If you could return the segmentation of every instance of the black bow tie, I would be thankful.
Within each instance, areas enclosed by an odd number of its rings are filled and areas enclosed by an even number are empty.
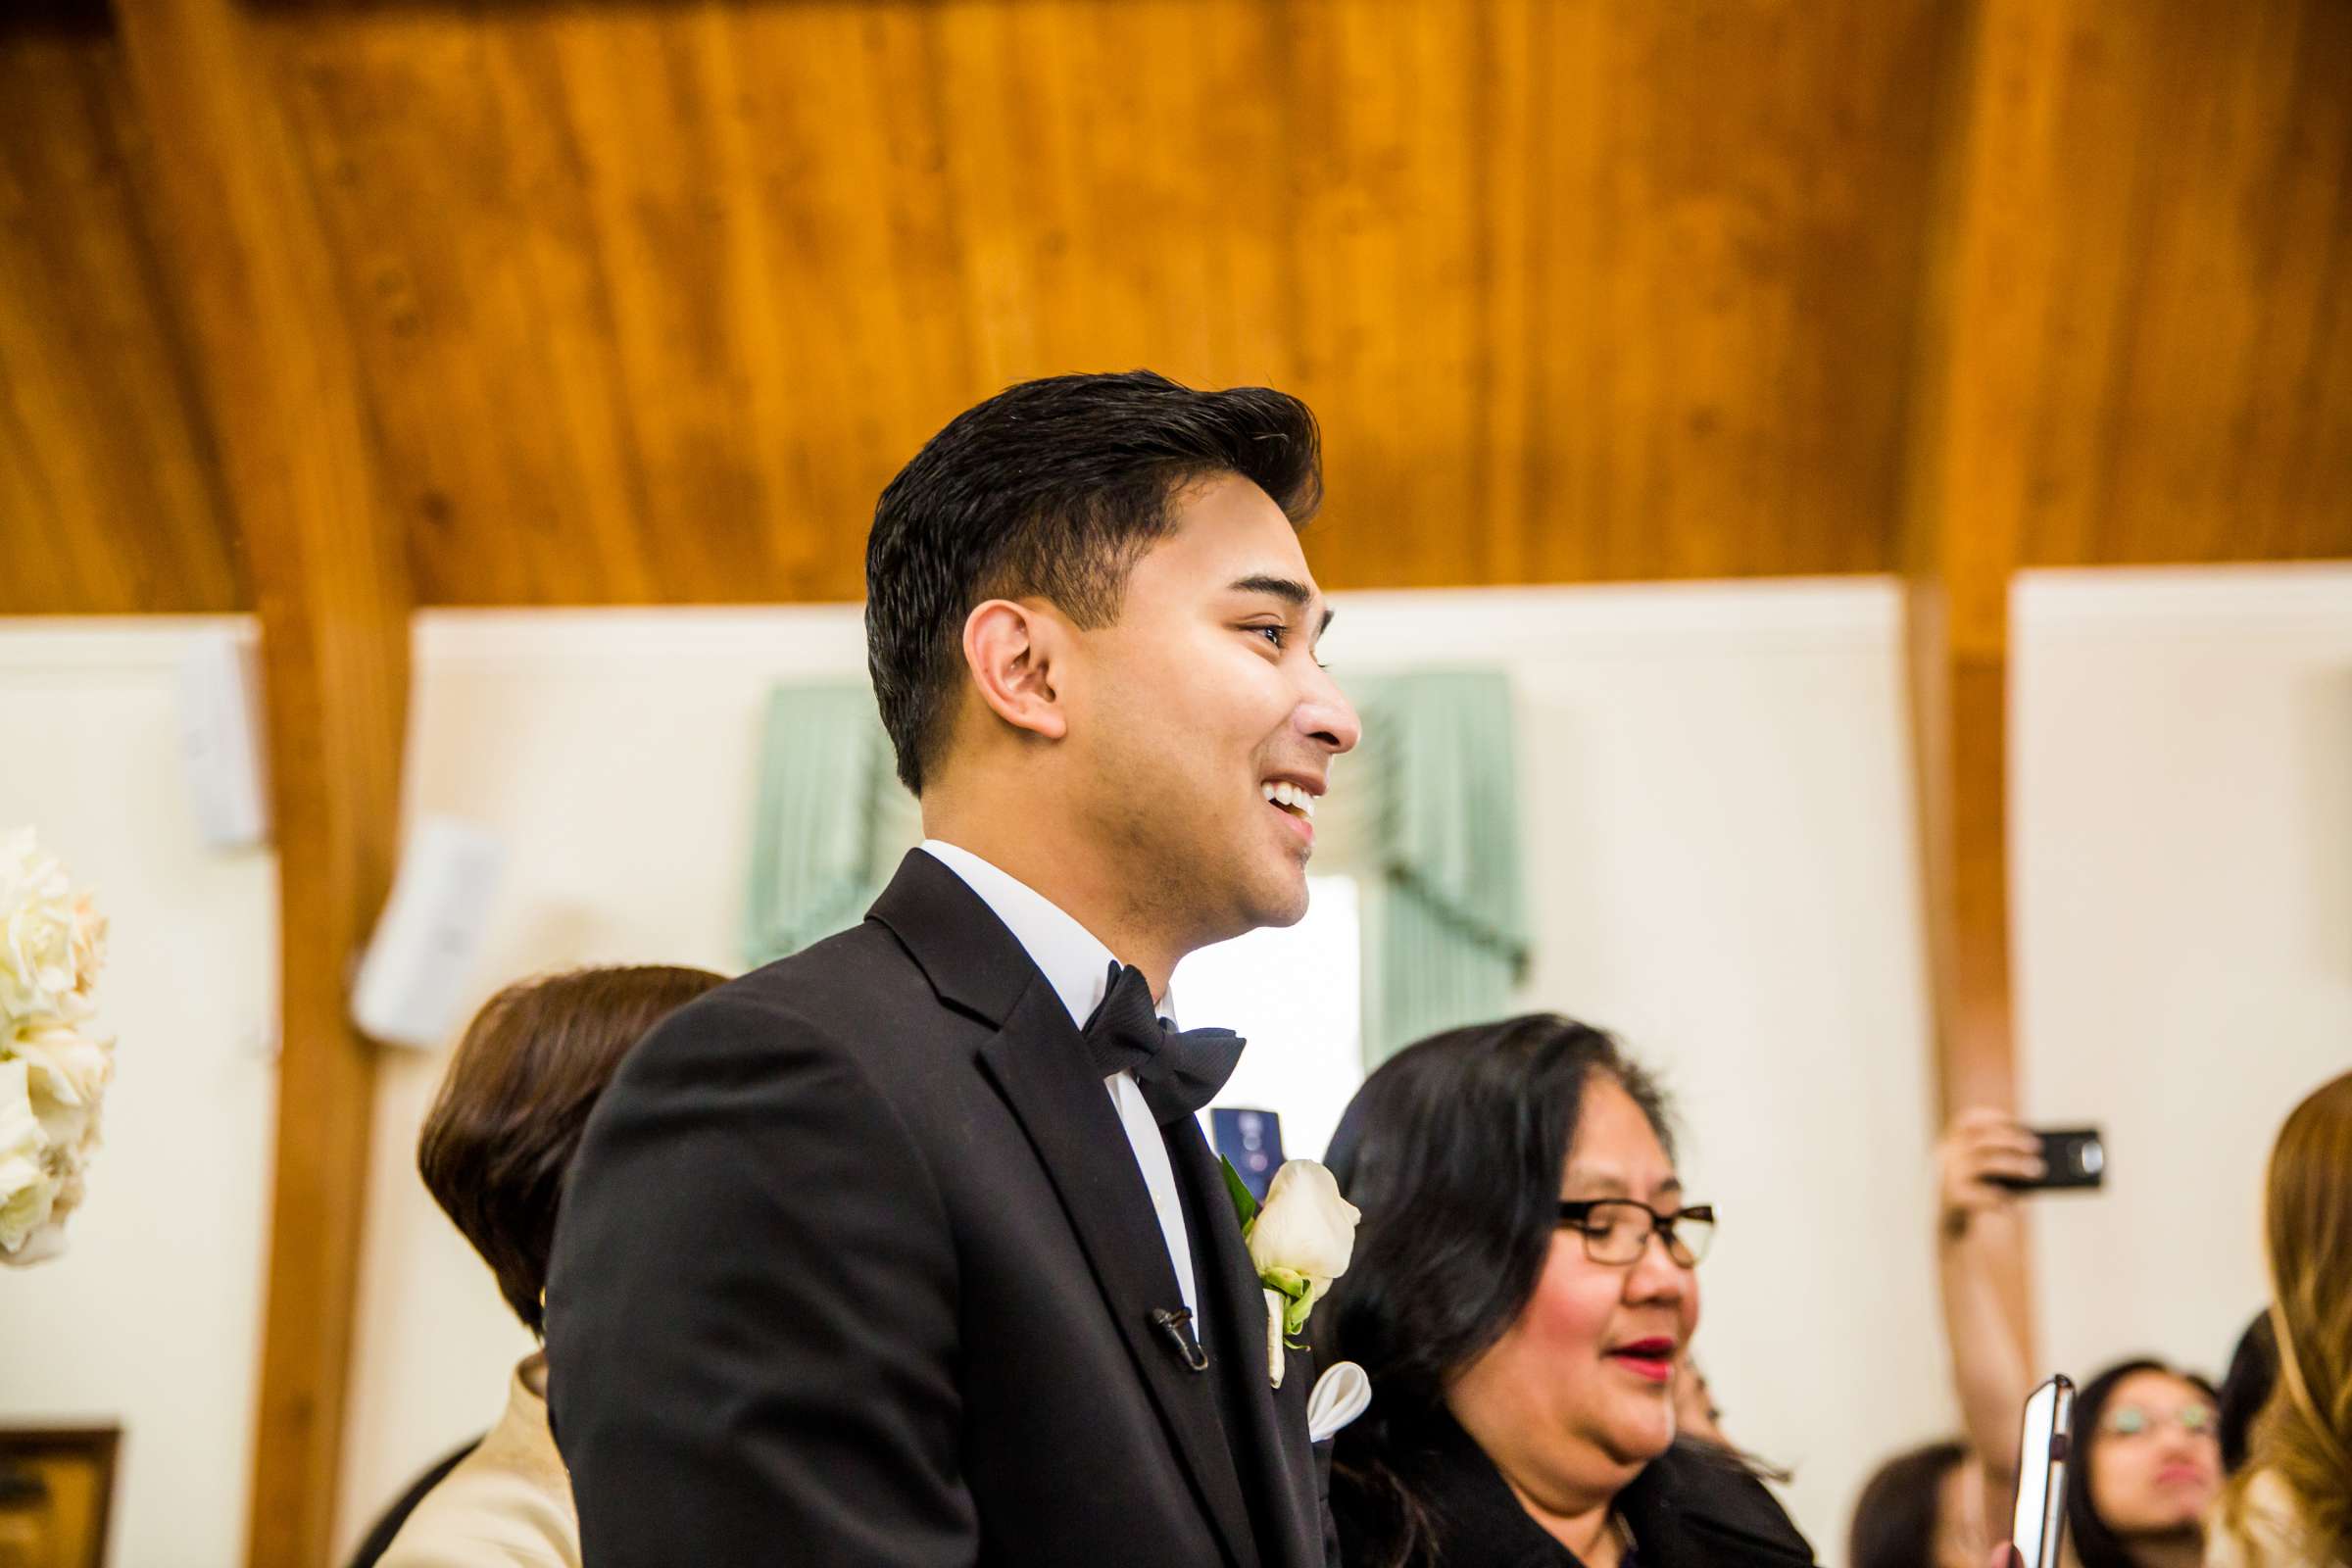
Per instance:
[[[1139,969],[1112,964],[1108,991],[1083,1032],[1096,1074],[1106,1078],[1123,1071],[1131,1072],[1155,1119],[1164,1126],[1197,1112],[1219,1092],[1237,1065],[1247,1042],[1229,1029],[1173,1030],[1158,1017],[1149,984]]]

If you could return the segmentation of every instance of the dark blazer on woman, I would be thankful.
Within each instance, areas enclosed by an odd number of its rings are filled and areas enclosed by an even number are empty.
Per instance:
[[[1629,1568],[1811,1568],[1813,1551],[1767,1490],[1734,1456],[1686,1441],[1651,1462],[1617,1497],[1618,1511],[1636,1538]],[[1396,1449],[1398,1472],[1427,1514],[1430,1534],[1410,1559],[1413,1568],[1581,1568],[1580,1559],[1531,1519],[1491,1460],[1449,1415],[1442,1411],[1416,1425]],[[1373,1503],[1344,1468],[1350,1456],[1343,1452],[1330,1496],[1344,1557],[1349,1568],[1379,1568],[1381,1540]]]

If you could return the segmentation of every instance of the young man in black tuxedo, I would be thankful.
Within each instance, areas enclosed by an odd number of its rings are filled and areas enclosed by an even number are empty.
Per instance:
[[[554,1425],[575,1484],[587,1568],[743,1564],[1309,1568],[1333,1559],[1304,1410],[1312,1367],[1300,1351],[1271,1388],[1264,1305],[1215,1161],[1193,1115],[1231,1071],[1239,1041],[1164,1021],[1167,978],[1188,952],[1304,913],[1313,806],[1358,719],[1313,655],[1328,615],[1295,536],[1321,497],[1317,428],[1302,404],[1264,388],[1200,393],[1140,372],[1030,381],[965,412],[932,439],[882,494],[867,548],[869,661],[881,712],[928,834],[861,924],[684,1007],[635,1050],[594,1115],[560,1212],[547,1311]]]

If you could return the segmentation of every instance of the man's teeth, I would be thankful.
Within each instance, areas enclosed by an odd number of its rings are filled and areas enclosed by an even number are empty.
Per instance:
[[[1300,786],[1284,781],[1269,781],[1261,784],[1261,795],[1267,802],[1293,810],[1311,821],[1315,813],[1314,797]]]

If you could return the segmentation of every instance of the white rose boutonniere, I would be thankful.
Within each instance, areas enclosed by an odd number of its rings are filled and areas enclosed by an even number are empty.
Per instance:
[[[1283,1379],[1286,1344],[1302,1333],[1311,1310],[1349,1264],[1359,1211],[1344,1200],[1329,1169],[1312,1160],[1290,1160],[1277,1171],[1262,1205],[1250,1193],[1228,1161],[1224,1173],[1242,1224],[1244,1238],[1265,1297],[1268,1313],[1267,1345],[1270,1382],[1279,1389]]]

